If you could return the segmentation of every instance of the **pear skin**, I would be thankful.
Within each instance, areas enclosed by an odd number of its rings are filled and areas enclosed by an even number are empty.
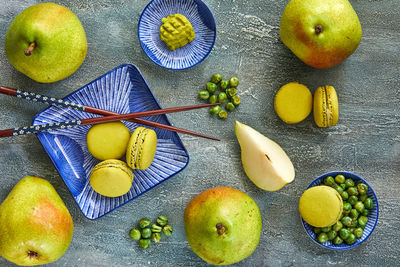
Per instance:
[[[29,176],[20,180],[14,187],[0,207],[0,255],[9,261],[19,265],[30,266],[50,263],[59,259],[66,251],[72,239],[73,231],[73,221],[71,216],[63,201],[49,182],[41,178]]]
[[[280,27],[280,36],[283,43],[300,59],[305,63],[316,68],[328,68],[336,65],[342,62],[354,52],[358,46],[360,42],[362,34],[362,28],[356,13],[348,0],[291,0],[287,5],[281,18]]]
[[[261,215],[258,207],[254,200],[244,193],[233,188],[227,187],[215,187],[204,191],[191,200],[187,206],[184,213],[185,232],[189,245],[196,254],[205,261],[211,264],[218,265],[227,265],[236,263],[250,256],[258,246],[262,225]]]
[[[235,130],[236,135],[241,148],[241,154],[242,164],[245,172],[251,181],[260,188],[267,191],[275,191],[279,190],[289,183],[293,181],[295,176],[295,172],[294,167],[290,159],[282,148],[276,143],[263,135],[254,129],[240,122],[236,121]]]
[[[5,52],[10,63],[19,71],[34,80],[41,83],[49,83],[61,80],[73,74],[81,65],[86,57],[87,49],[87,41],[84,29],[78,17],[70,10],[64,6],[53,3],[40,3],[27,8],[17,15],[11,24],[7,32],[5,40]]]

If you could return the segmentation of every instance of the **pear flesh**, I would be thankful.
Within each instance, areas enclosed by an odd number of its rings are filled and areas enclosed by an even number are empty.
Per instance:
[[[275,191],[279,190],[289,183],[293,181],[295,176],[295,172],[294,167],[290,159],[282,148],[276,143],[263,135],[254,129],[240,122],[236,121],[235,132],[241,148],[241,158],[243,167],[245,172],[251,181],[260,188],[267,191]]]
[[[20,180],[15,186],[0,206],[0,255],[9,261],[19,265],[28,266],[46,264],[58,260],[66,251],[72,239],[73,231],[73,221],[71,216],[63,201],[49,182],[41,178],[29,176]]]

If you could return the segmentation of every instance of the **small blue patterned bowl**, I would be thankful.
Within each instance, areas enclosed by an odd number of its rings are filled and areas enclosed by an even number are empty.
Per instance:
[[[214,45],[216,37],[216,25],[215,20],[208,6],[200,0],[152,0],[144,9],[140,17],[138,25],[138,37],[142,48],[148,57],[161,67],[174,70],[180,70],[190,68],[196,65],[205,59],[211,51]],[[161,40],[159,30],[162,24],[161,19],[177,13],[184,15],[191,23],[196,34],[195,40],[186,45],[173,51],[167,47],[165,43]]]
[[[306,189],[323,184],[323,180],[327,177],[330,176],[334,177],[339,174],[343,175],[347,178],[351,178],[356,184],[361,183],[365,183],[368,187],[367,196],[373,200],[373,207],[370,211],[368,215],[368,221],[366,226],[362,237],[357,239],[355,243],[350,245],[343,243],[339,245],[335,245],[330,241],[323,243],[319,243],[316,235],[313,230],[315,228],[307,223],[302,219],[302,223],[305,230],[309,236],[314,242],[323,247],[334,250],[344,250],[354,248],[362,243],[370,236],[374,229],[378,220],[379,209],[378,200],[375,193],[370,185],[362,178],[352,173],[348,172],[341,171],[339,172],[330,172],[322,175],[313,181]]]

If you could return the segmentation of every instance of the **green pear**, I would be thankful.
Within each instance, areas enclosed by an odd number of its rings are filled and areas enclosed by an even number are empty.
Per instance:
[[[328,68],[336,65],[340,63],[350,56],[356,49],[360,42],[362,34],[361,26],[357,15],[348,0],[291,0],[287,5],[281,18],[280,27],[280,36],[283,43],[299,58],[305,63],[316,68]]]
[[[81,23],[77,17],[72,11],[65,7],[54,3],[41,3],[29,7],[16,16],[9,28],[5,40],[5,49],[8,60],[16,69],[34,80],[41,83],[49,83],[61,80],[71,75],[80,67],[86,56],[87,48],[87,43],[85,31]]]
[[[0,207],[0,255],[9,261],[19,265],[29,266],[49,263],[58,260],[66,251],[72,239],[73,231],[73,222],[70,214],[64,203],[51,184],[47,181],[41,178],[29,176],[20,180],[11,191]]]
[[[238,262],[246,258],[251,255],[258,245],[261,233],[262,223],[260,212],[258,207],[254,200],[244,193],[238,190],[227,187],[216,187],[207,190],[196,196],[187,206],[184,213],[184,217],[185,231],[188,242],[193,251],[201,258],[208,263],[216,265],[226,265]]]
[[[263,135],[254,129],[240,122],[236,121],[235,128],[236,135],[241,148],[241,158],[243,167],[250,180],[257,186],[264,190],[271,191],[275,191],[279,190],[289,183],[293,181],[295,176],[295,172],[294,167],[290,159],[282,148],[276,143]]]

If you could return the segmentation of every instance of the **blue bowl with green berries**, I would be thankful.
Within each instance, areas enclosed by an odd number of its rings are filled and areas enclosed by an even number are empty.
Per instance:
[[[372,233],[378,220],[379,210],[378,200],[372,187],[362,178],[352,173],[343,171],[337,171],[324,174],[314,180],[307,188],[322,185],[332,186],[342,196],[343,204],[343,212],[340,220],[331,227],[317,228],[310,225],[301,218],[303,226],[308,235],[314,242],[323,247],[334,250],[344,250],[353,248],[364,242]]]

